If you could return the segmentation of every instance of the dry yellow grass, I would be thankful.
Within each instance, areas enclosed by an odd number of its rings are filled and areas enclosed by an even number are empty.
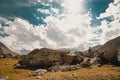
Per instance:
[[[120,67],[113,67],[110,65],[106,65],[104,66],[95,68],[89,69],[91,68],[86,68],[73,71],[63,72],[49,72],[43,75],[41,80],[120,80]],[[17,63],[19,61],[16,59],[0,59],[0,76],[8,76],[9,78],[9,80],[40,80],[35,77],[30,77],[28,76],[28,72],[31,72],[31,70],[21,69],[15,69],[14,70],[13,65]]]

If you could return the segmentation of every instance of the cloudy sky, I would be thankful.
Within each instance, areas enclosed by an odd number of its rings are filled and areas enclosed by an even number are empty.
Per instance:
[[[32,50],[36,48],[41,48],[43,47],[55,49],[63,49],[82,50],[82,51],[87,49],[92,46],[104,44],[107,41],[118,36],[120,36],[120,0],[0,0],[0,42],[2,42],[6,45],[11,49],[19,53],[24,54],[22,53],[27,53]]]

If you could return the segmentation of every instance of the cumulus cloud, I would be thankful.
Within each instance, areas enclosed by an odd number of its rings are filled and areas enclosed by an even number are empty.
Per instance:
[[[8,27],[4,27],[4,33],[9,34],[9,36],[0,39],[3,42],[11,48],[17,51],[18,52],[25,50],[31,50],[35,48],[38,48],[45,47],[58,49],[65,48],[76,48],[80,50],[83,50],[87,48],[85,46],[81,47],[79,46],[81,45],[89,45],[83,43],[89,43],[89,41],[92,37],[93,34],[90,33],[92,33],[91,29],[89,25],[90,25],[90,19],[91,21],[90,13],[83,14],[79,13],[82,12],[81,8],[79,8],[79,3],[82,4],[80,3],[84,0],[78,1],[80,0],[75,0],[75,4],[74,2],[71,2],[69,3],[69,0],[68,0],[60,3],[65,11],[64,13],[54,16],[55,15],[51,15],[45,18],[44,20],[46,23],[46,25],[43,25],[35,26],[31,24],[26,20],[19,18],[15,18],[15,20],[8,23],[9,25]],[[58,12],[59,11],[55,8],[51,8],[50,10],[57,14]],[[38,11],[45,12],[45,13],[49,13],[49,11],[38,9]],[[73,11],[73,9],[75,9],[78,8],[78,11]],[[65,4],[64,6],[63,4],[64,2]],[[70,5],[66,6],[68,4]],[[72,6],[75,5],[77,6]],[[60,17],[55,17],[58,16]]]
[[[111,20],[113,21],[108,22],[110,21],[104,20],[103,20],[101,25],[98,27],[100,27],[102,31],[101,38],[101,42],[102,44],[109,40],[118,36],[120,36],[120,0],[114,0],[114,2],[109,4],[109,6],[106,10],[105,12],[100,14],[99,19],[110,17],[114,18]]]
[[[8,20],[2,17],[0,17],[0,24],[3,23],[9,22],[8,21]]]
[[[94,27],[90,26],[92,18],[91,19],[91,15],[89,12],[87,13],[82,14],[83,10],[84,11],[84,0],[72,0],[74,1],[66,0],[59,0],[60,2],[57,3],[62,6],[63,10],[63,13],[60,14],[59,12],[60,12],[58,8],[54,7],[56,8],[53,7],[49,9],[44,9],[38,8],[37,10],[38,12],[42,12],[46,14],[50,14],[50,15],[43,19],[46,24],[44,25],[40,25],[36,26],[32,24],[30,24],[27,20],[16,17],[14,21],[9,21],[3,18],[2,20],[6,22],[9,26],[4,27],[4,33],[8,34],[9,36],[4,37],[0,38],[0,42],[1,41],[7,45],[10,48],[20,53],[22,53],[33,50],[33,49],[38,48],[46,47],[48,48],[59,49],[68,48],[74,50],[83,50],[87,49],[91,46],[97,45],[98,44],[103,43],[112,38],[116,36],[120,35],[120,27],[119,29],[120,23],[120,11],[119,13],[120,7],[120,3],[115,0],[114,3],[110,3],[109,7],[107,8],[105,13],[99,14],[101,15],[97,18],[101,19],[112,16],[114,18],[113,21],[110,22],[106,20],[102,21],[102,23],[100,26]],[[50,6],[50,4],[48,3],[55,1],[57,2],[57,0],[31,0],[31,3],[42,3],[43,5]],[[111,12],[111,8],[112,10],[116,9],[115,10],[114,12]],[[82,5],[83,5],[83,6],[79,6]]]
[[[2,26],[0,23],[0,28],[1,30]]]
[[[17,52],[22,49],[31,50],[34,48],[41,48],[41,46],[43,47],[47,46],[47,42],[45,41],[41,38],[43,36],[39,37],[39,33],[38,35],[36,28],[33,27],[33,25],[31,25],[28,21],[20,19],[21,18],[17,18],[12,22],[11,20],[8,24],[10,25],[8,27],[4,27],[4,33],[8,34],[10,35],[6,37],[1,39],[0,41],[4,42],[4,43],[13,49],[17,50]]]

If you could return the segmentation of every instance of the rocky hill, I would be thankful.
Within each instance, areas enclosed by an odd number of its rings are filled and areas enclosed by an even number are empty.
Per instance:
[[[93,49],[101,51],[106,51],[111,50],[112,51],[119,50],[120,52],[120,36],[118,37],[117,37],[108,41],[103,45],[99,45],[94,47]]]
[[[13,57],[17,55],[18,54],[12,51],[6,46],[1,42],[0,43],[0,58],[11,57]]]
[[[120,63],[120,36],[117,37],[108,41],[103,45],[97,46],[92,49],[94,49],[100,52],[100,53],[104,53],[103,54],[102,56],[104,60],[108,61],[112,61],[112,63],[116,63],[113,61],[117,61],[114,59],[117,59]]]

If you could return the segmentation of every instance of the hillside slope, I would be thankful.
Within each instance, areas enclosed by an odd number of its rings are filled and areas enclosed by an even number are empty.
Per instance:
[[[120,64],[120,36],[117,37],[108,41],[103,45],[100,45],[99,47],[99,45],[95,47],[91,48],[94,50],[96,50],[100,52],[100,55],[102,53],[101,57],[102,57],[103,60],[109,62],[113,64]]]
[[[1,59],[2,57],[6,57],[10,56],[8,57],[12,56],[16,56],[18,54],[12,51],[6,46],[1,42],[0,43],[0,55]]]
[[[97,46],[93,48],[94,50],[94,48],[100,51],[106,51],[111,50],[112,51],[119,50],[120,52],[120,36],[118,37],[117,37],[108,41],[103,45]]]

